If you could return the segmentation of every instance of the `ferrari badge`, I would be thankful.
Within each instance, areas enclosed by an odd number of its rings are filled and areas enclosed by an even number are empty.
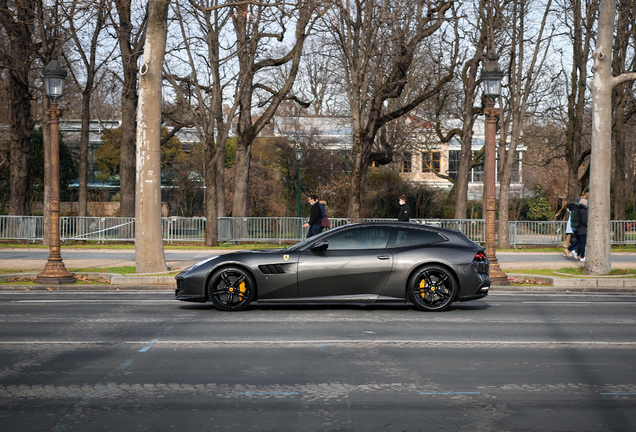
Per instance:
[[[288,261],[289,259],[289,255],[284,255],[283,257],[285,261]]]

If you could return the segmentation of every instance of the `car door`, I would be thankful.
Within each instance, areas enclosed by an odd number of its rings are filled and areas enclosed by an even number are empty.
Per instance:
[[[381,292],[391,271],[393,263],[392,255],[386,247],[392,228],[384,226],[370,227],[366,226],[342,231],[323,239],[329,243],[325,250],[306,250],[301,253],[298,263],[298,281],[299,297],[348,296],[361,296],[366,294],[377,295]]]

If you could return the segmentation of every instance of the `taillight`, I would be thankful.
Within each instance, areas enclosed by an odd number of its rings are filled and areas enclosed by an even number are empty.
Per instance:
[[[474,261],[482,263],[488,262],[488,259],[486,255],[483,251],[480,251],[475,254]]]

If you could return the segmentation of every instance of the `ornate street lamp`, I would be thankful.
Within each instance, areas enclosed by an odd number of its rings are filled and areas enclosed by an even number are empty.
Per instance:
[[[498,56],[491,49],[481,73],[481,78],[484,85],[484,93],[487,102],[484,112],[486,119],[486,183],[485,187],[486,209],[486,253],[490,263],[490,277],[494,285],[509,285],[508,279],[499,266],[496,254],[496,196],[495,181],[496,163],[495,148],[497,119],[500,111],[495,105],[495,101],[501,93],[501,81],[504,75],[497,64]]]
[[[302,149],[298,149],[294,151],[296,156],[297,162],[297,175],[298,179],[297,194],[297,217],[299,218],[301,217],[300,208],[300,192],[301,178],[300,163],[302,159],[303,154],[303,150]]]
[[[301,197],[300,199],[301,176],[300,163],[302,159],[303,153],[303,149],[297,148],[295,151],[297,162],[297,176],[298,180],[297,189],[297,207],[298,229],[298,238],[301,239],[302,237],[302,229],[301,210]]]
[[[57,285],[74,283],[76,278],[67,270],[62,260],[60,250],[60,219],[59,174],[59,120],[61,112],[57,105],[57,100],[62,96],[64,88],[64,81],[68,73],[58,61],[56,55],[52,55],[49,64],[44,68],[42,73],[45,83],[46,94],[51,100],[50,108],[46,111],[49,116],[50,126],[50,152],[51,168],[50,191],[50,228],[49,232],[50,250],[48,260],[42,272],[38,274],[34,282],[40,284],[52,284]]]

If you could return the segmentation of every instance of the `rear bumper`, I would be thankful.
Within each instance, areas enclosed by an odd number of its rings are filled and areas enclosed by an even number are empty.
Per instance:
[[[475,293],[467,296],[460,297],[459,300],[460,302],[479,299],[487,296],[489,292],[489,289],[491,285],[492,281],[491,279],[486,279],[480,284]]]

